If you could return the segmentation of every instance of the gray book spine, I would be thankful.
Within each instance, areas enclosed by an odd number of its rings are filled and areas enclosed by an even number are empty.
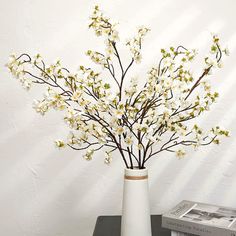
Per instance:
[[[197,235],[206,236],[236,236],[236,231],[228,230],[221,228],[211,226],[207,225],[199,224],[191,222],[180,220],[182,219],[178,219],[164,216],[162,218],[162,226],[165,228],[172,229],[170,230],[177,231],[184,232],[184,233]]]
[[[171,236],[194,236],[191,234],[186,233],[175,231],[171,231]]]

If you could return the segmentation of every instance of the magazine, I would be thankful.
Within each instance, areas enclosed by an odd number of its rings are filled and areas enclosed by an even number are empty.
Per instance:
[[[186,233],[194,235],[200,235],[205,236],[209,235],[220,236],[236,236],[236,209],[208,204],[189,201],[183,201],[169,212],[163,215],[162,220],[162,226],[173,230],[173,236],[177,233]]]

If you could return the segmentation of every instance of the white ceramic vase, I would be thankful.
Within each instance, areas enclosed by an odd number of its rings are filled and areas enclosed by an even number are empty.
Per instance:
[[[147,169],[125,169],[124,181],[123,198],[122,218],[121,223],[121,236],[152,236],[151,229],[151,225],[150,208],[149,201],[148,178],[148,173]]]

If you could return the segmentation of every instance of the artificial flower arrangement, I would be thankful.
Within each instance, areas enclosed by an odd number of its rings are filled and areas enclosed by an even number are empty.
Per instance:
[[[198,77],[193,76],[190,66],[198,51],[188,49],[182,46],[161,49],[161,57],[158,64],[148,70],[144,84],[136,78],[129,78],[128,73],[131,67],[142,60],[141,51],[143,40],[149,29],[144,27],[138,28],[136,35],[124,44],[120,41],[116,23],[114,23],[101,12],[96,5],[90,18],[89,28],[93,29],[97,36],[105,38],[105,48],[104,52],[88,50],[86,54],[95,63],[101,66],[101,71],[96,71],[82,64],[77,72],[72,72],[63,66],[60,61],[48,66],[39,54],[33,57],[25,53],[18,56],[12,55],[7,66],[14,77],[19,80],[25,89],[29,90],[32,85],[41,85],[47,87],[43,98],[34,102],[34,110],[43,115],[51,109],[59,110],[64,112],[64,120],[71,130],[66,140],[58,140],[54,142],[60,149],[67,146],[75,150],[85,150],[84,158],[90,161],[95,152],[101,149],[105,149],[105,163],[110,164],[113,152],[118,151],[126,167],[131,169],[136,168],[143,169],[150,158],[157,156],[163,151],[174,152],[180,158],[186,155],[185,147],[192,146],[194,149],[211,144],[219,144],[221,136],[229,136],[229,132],[217,126],[213,127],[208,131],[204,131],[197,123],[188,122],[206,113],[215,102],[220,94],[211,90],[210,83],[205,80],[215,69],[222,67],[222,57],[229,54],[228,49],[222,49],[218,37],[214,35],[209,54],[204,59],[204,68]],[[127,48],[127,54],[122,56],[119,49],[123,46]],[[125,66],[123,57],[130,58],[130,62]],[[104,79],[103,71],[107,71],[111,76]]]

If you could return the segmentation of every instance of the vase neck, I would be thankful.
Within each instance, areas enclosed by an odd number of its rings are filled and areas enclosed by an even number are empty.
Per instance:
[[[125,179],[135,179],[133,180],[137,179],[135,180],[142,179],[147,179],[148,177],[148,170],[146,169],[130,169],[126,168],[124,171],[125,177]]]

